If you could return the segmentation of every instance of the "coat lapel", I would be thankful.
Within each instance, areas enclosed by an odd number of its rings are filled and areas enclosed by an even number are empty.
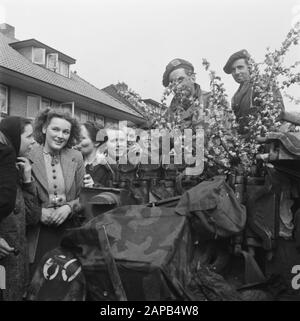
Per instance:
[[[67,195],[69,191],[70,190],[75,178],[75,176],[74,174],[76,169],[77,163],[76,165],[75,157],[71,157],[71,156],[68,149],[66,149],[61,152],[61,164],[64,178],[65,184],[65,191]]]
[[[43,146],[39,145],[37,145],[33,150],[30,155],[29,157],[32,163],[32,168],[36,181],[37,179],[47,192],[49,188],[48,185],[47,175],[43,153]]]

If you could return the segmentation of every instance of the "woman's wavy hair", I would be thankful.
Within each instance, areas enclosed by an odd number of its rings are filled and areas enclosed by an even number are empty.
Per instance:
[[[101,145],[101,142],[98,142],[97,139],[97,135],[99,131],[100,130],[104,128],[105,127],[101,124],[97,122],[89,121],[86,122],[82,124],[81,125],[85,127],[88,133],[89,137],[92,141],[92,142],[98,146]]]
[[[47,127],[53,118],[59,118],[64,119],[71,124],[71,131],[70,136],[65,148],[71,148],[77,144],[80,140],[80,127],[79,123],[76,119],[72,117],[70,113],[62,110],[59,110],[48,108],[39,113],[36,118],[34,124],[34,135],[35,139],[39,144],[43,145],[45,142],[45,135],[42,130],[45,126]]]

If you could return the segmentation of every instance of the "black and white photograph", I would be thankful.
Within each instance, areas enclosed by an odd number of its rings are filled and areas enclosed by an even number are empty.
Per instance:
[[[42,301],[98,302],[91,307],[98,319],[109,317],[124,319],[186,317],[200,319],[208,301],[300,301],[300,0],[97,0],[0,0],[0,311],[8,301],[23,302],[22,307]]]

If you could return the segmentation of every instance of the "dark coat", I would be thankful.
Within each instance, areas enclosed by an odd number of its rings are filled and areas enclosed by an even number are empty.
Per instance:
[[[19,153],[21,141],[21,121],[20,117],[12,116],[1,121],[0,126],[0,223],[0,237],[4,238],[9,245],[19,251],[18,255],[11,254],[0,260],[0,265],[4,265],[6,272],[6,289],[2,291],[4,300],[22,300],[28,283],[28,252],[26,238],[26,224],[35,224],[40,220],[41,210],[37,201],[36,192],[34,182],[24,184],[19,177],[16,165],[16,157]]]
[[[0,221],[11,213],[14,208],[16,199],[17,187],[17,171],[15,163],[16,159],[15,153],[12,147],[6,144],[5,138],[0,131]]]
[[[40,217],[41,213],[41,209],[38,204],[35,192],[34,182],[23,184],[18,184],[16,201],[13,212],[0,222],[0,236],[7,241],[9,245],[19,250],[19,254],[17,256],[11,254],[0,261],[0,264],[4,266],[6,270],[6,290],[3,290],[3,299],[9,301],[17,301],[22,300],[29,281],[29,272],[28,251],[26,237],[26,225],[36,224]]]
[[[85,168],[87,174],[90,174],[94,182],[95,186],[111,187],[113,180],[113,175],[112,173],[107,166],[103,164],[99,164],[95,165],[88,164]]]

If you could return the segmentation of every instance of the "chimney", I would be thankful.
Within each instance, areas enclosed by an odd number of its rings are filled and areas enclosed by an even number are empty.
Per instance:
[[[11,39],[15,39],[15,27],[12,26],[6,23],[2,23],[1,25],[0,23],[0,32],[7,37]]]

